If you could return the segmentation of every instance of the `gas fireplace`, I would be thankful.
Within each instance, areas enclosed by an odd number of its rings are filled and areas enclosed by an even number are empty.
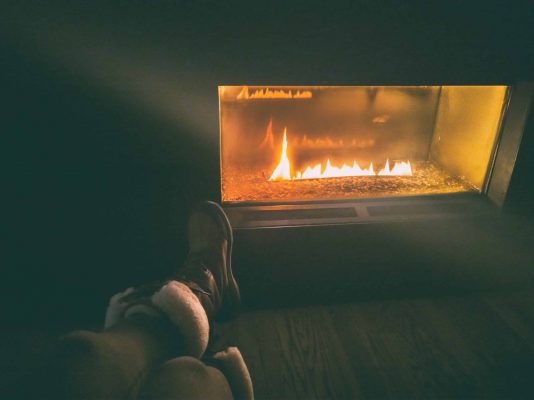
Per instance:
[[[415,198],[463,193],[486,194],[489,190],[507,113],[513,96],[521,98],[515,108],[527,107],[531,94],[519,96],[512,86],[458,86],[219,86],[221,157],[221,195],[223,203],[255,205],[331,203],[352,200]]]

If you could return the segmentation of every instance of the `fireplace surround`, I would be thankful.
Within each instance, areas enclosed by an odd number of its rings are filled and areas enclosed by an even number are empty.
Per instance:
[[[514,166],[532,96],[532,84],[459,86],[455,85],[403,86],[258,86],[219,86],[221,186],[221,199],[234,225],[239,228],[371,222],[402,219],[446,217],[492,211],[502,206]]]

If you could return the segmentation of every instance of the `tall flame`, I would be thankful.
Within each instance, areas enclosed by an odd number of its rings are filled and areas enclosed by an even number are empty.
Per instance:
[[[307,166],[303,172],[299,171],[293,178],[291,175],[291,164],[287,154],[288,145],[287,138],[287,128],[284,128],[284,132],[282,145],[282,149],[279,162],[268,181],[281,180],[292,180],[315,179],[360,176],[410,176],[413,174],[410,161],[405,162],[403,161],[395,163],[392,169],[390,167],[389,158],[386,162],[385,166],[376,174],[374,169],[372,161],[368,168],[362,169],[354,159],[352,166],[344,164],[340,167],[332,165],[330,159],[327,159],[324,170],[321,162],[313,166]]]
[[[279,163],[273,172],[269,179],[270,181],[277,180],[291,180],[291,176],[290,169],[291,171],[290,163],[289,159],[287,155],[287,128],[284,128],[284,132],[282,150]]]

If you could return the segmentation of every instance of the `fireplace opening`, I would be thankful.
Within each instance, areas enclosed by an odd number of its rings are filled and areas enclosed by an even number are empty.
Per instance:
[[[221,157],[221,194],[224,203],[273,203],[414,196],[459,193],[480,193],[486,190],[497,146],[503,113],[508,103],[510,87],[500,86],[237,86],[219,86]]]

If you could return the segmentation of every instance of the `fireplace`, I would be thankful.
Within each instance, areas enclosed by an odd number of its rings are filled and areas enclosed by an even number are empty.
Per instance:
[[[363,221],[372,217],[372,208],[385,205],[391,209],[403,204],[422,211],[425,205],[477,198],[488,195],[497,203],[502,204],[519,144],[532,90],[529,85],[514,87],[510,85],[470,86],[219,86],[221,157],[221,198],[235,221],[253,226],[276,226],[294,223]]]

